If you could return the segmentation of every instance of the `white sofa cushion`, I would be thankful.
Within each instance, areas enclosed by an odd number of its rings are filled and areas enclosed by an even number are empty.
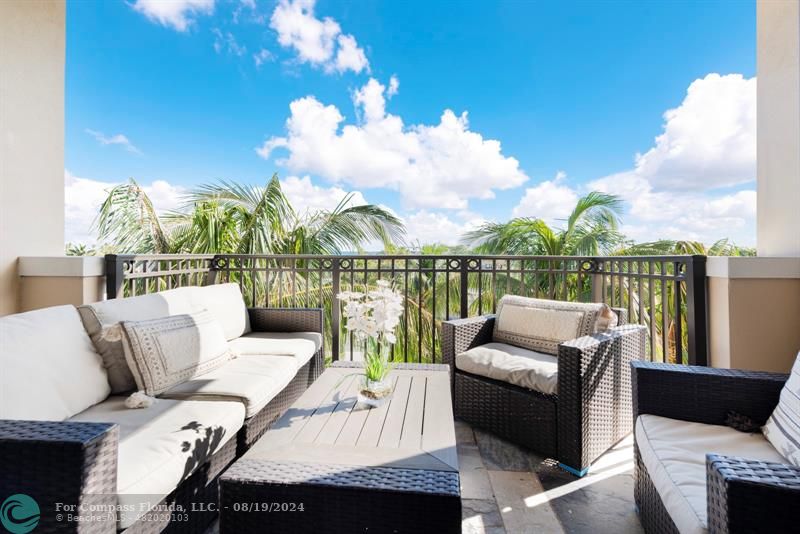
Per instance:
[[[772,444],[792,465],[800,467],[800,352],[798,354],[789,377],[781,392],[779,402],[763,429],[764,435]]]
[[[606,330],[616,325],[616,316],[606,304],[598,303],[580,303],[531,298],[509,295],[506,295],[499,301],[492,340],[554,355],[558,355],[558,345],[563,342]]]
[[[322,334],[315,332],[294,332],[290,333],[280,332],[252,332],[230,342],[231,350],[238,356],[261,355],[277,355],[294,357],[299,368],[306,364],[322,346]]]
[[[557,390],[558,374],[558,359],[554,356],[502,343],[494,342],[475,347],[456,356],[455,364],[458,369],[470,373],[502,381],[546,394],[555,394]]]
[[[225,283],[206,286],[189,288],[191,301],[196,309],[205,309],[212,313],[222,326],[227,340],[232,340],[250,332],[249,316],[239,285],[234,283]]]
[[[103,367],[102,362],[83,326],[78,313],[73,306],[58,306],[4,317],[0,318],[0,419],[19,419],[60,421],[70,417],[105,399],[110,391],[106,372]]]
[[[125,321],[139,321],[164,317],[172,315],[186,314],[201,310],[190,298],[190,288],[179,288],[171,290],[136,297],[112,299],[78,307],[85,327],[102,359],[107,372],[112,393],[121,393],[136,390],[136,382],[125,358],[120,322]]]
[[[786,461],[765,438],[762,434],[748,434],[737,431],[729,427],[682,421],[647,414],[638,416],[635,427],[635,439],[644,465],[661,499],[681,534],[702,533],[707,531],[706,454],[713,453],[731,456],[738,456],[756,460],[785,463]]]
[[[283,356],[265,356],[263,357],[241,357],[229,361],[219,368],[204,375],[181,383],[167,390],[162,396],[168,398],[213,401],[237,401],[243,404],[248,418],[256,414],[271,400],[284,389],[296,374],[295,358]]]
[[[194,377],[201,376],[219,367],[232,358],[222,327],[211,313],[205,310],[198,313],[171,316],[143,321],[124,321],[122,325],[125,341],[125,355],[138,387],[149,395],[157,395],[184,381]]]
[[[79,421],[118,423],[120,430],[117,481],[118,503],[123,507],[131,507],[134,512],[121,512],[118,516],[118,527],[123,529],[129,526],[150,507],[158,503],[236,434],[244,422],[244,406],[238,402],[195,402],[160,399],[149,408],[131,410],[124,406],[125,396],[115,396],[75,416],[70,420]]]

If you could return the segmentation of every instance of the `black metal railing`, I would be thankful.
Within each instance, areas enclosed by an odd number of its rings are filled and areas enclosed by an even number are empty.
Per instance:
[[[223,255],[106,255],[107,298],[138,295],[183,286],[230,282],[238,283],[248,306],[305,307],[322,307],[326,315],[326,345],[332,360],[357,357],[358,349],[344,328],[336,295],[343,290],[362,290],[373,285],[379,279],[391,281],[404,296],[405,308],[394,350],[396,360],[429,362],[441,360],[438,327],[442,320],[492,313],[501,295],[510,294],[584,302],[602,302],[627,309],[630,321],[648,326],[647,359],[701,365],[707,365],[707,342],[705,256],[622,256],[608,257],[518,256],[349,255],[339,256],[296,255]]]

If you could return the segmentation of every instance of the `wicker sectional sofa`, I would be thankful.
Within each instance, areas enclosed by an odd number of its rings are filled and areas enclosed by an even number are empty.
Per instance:
[[[800,504],[800,468],[788,463],[759,430],[776,407],[788,375],[764,372],[684,366],[646,362],[634,362],[632,370],[635,426],[635,479],[634,494],[642,524],[648,533],[763,533],[798,532],[798,510],[794,507]],[[744,420],[748,428],[740,427]]]
[[[557,373],[550,377],[558,383],[549,394],[465,371],[456,364],[457,356],[473,348],[493,343],[496,317],[492,315],[443,322],[442,330],[442,361],[452,367],[454,416],[548,457],[557,459],[562,468],[578,476],[586,475],[591,463],[632,430],[631,403],[630,362],[642,358],[645,350],[646,328],[639,325],[626,325],[626,310],[616,310],[620,325],[604,333],[593,334],[560,343],[557,348]]]
[[[201,532],[216,517],[218,500],[217,478],[231,462],[245,452],[323,371],[323,317],[321,309],[246,309],[237,285],[182,288],[143,296],[101,302],[81,309],[63,306],[0,318],[2,345],[0,384],[0,495],[23,494],[33,498],[42,512],[35,532]],[[235,358],[209,373],[188,380],[160,396],[152,406],[133,410],[123,406],[129,392],[111,392],[108,363],[99,356],[104,341],[97,334],[117,321],[138,320],[185,313],[202,308],[219,317]]]

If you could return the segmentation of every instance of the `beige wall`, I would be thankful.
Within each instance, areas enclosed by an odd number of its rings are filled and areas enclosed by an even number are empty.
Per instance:
[[[710,364],[715,367],[788,372],[800,348],[800,259],[786,258],[709,258],[708,299],[709,308]]]
[[[0,315],[15,312],[20,304],[17,270],[17,257],[25,255],[63,255],[64,239],[64,79],[65,57],[65,2],[61,0],[1,0],[0,5]]]
[[[27,311],[57,305],[72,304],[76,306],[99,301],[104,299],[105,277],[22,277],[20,281],[21,288],[20,295],[20,311]]]
[[[757,10],[757,84],[757,246],[759,256],[785,256],[800,257],[800,3],[796,0],[759,0]]]

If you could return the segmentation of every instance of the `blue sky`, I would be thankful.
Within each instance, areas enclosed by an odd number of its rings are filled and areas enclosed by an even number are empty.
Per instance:
[[[538,216],[558,225],[577,197],[592,189],[612,192],[626,199],[625,229],[633,239],[682,238],[710,241],[728,236],[743,245],[754,243],[755,179],[755,2],[398,2],[137,0],[130,2],[69,2],[67,18],[66,134],[67,240],[93,242],[89,224],[105,189],[131,176],[147,187],[160,209],[174,208],[187,188],[220,179],[262,183],[276,171],[285,181],[286,192],[301,209],[332,207],[345,192],[357,191],[355,200],[387,205],[406,220],[411,241],[456,243],[459,233],[487,220],[506,220],[513,216]]]

